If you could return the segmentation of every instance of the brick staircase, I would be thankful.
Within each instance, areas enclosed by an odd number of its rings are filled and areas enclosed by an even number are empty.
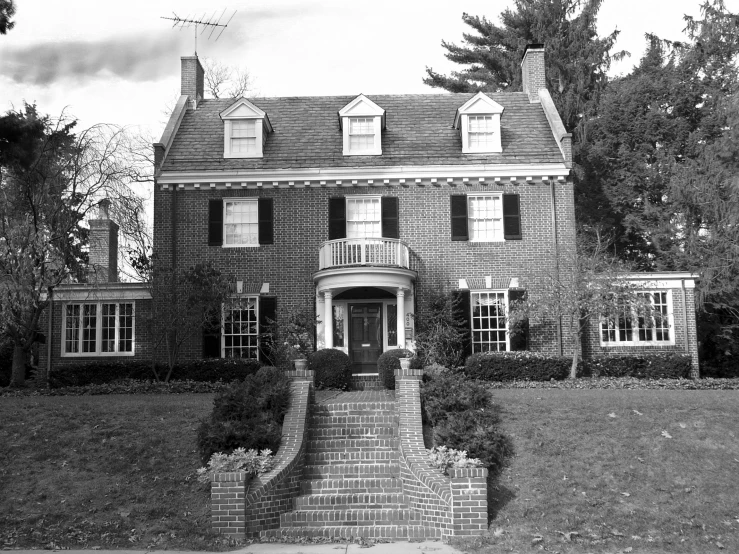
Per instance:
[[[398,418],[394,392],[383,390],[366,390],[348,393],[317,392],[310,420],[309,433],[299,497],[295,501],[295,510],[280,515],[280,532],[282,536],[292,537],[299,536],[387,538],[416,538],[441,536],[440,530],[423,527],[418,512],[410,508],[402,489],[399,464]]]

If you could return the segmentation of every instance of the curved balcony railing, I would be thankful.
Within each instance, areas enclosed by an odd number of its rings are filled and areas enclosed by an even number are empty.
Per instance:
[[[323,242],[321,246],[319,256],[319,270],[323,269],[347,266],[365,265],[386,266],[409,268],[409,250],[406,244],[397,239],[383,238],[346,238]]]

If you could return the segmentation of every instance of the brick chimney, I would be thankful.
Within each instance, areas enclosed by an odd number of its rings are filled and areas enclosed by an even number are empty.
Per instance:
[[[540,102],[538,92],[541,88],[546,88],[544,50],[544,44],[529,44],[526,48],[521,62],[522,74],[523,92],[527,93],[530,103],[536,103]]]
[[[204,70],[197,56],[183,56],[181,59],[181,95],[187,95],[191,103],[191,107],[196,108],[199,101],[203,99],[204,95]]]
[[[118,282],[118,236],[119,226],[109,218],[110,201],[106,199],[100,202],[98,208],[98,218],[89,221],[90,229],[89,241],[90,241],[88,275],[88,283],[108,283]]]

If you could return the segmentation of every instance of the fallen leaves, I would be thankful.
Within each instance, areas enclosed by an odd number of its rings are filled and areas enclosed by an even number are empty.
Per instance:
[[[573,531],[568,532],[556,531],[558,533],[562,535],[564,539],[565,539],[569,542],[571,542],[573,537],[578,535],[579,537],[580,533]]]
[[[672,437],[666,430],[663,430],[661,434],[662,437],[669,439],[673,438]]]

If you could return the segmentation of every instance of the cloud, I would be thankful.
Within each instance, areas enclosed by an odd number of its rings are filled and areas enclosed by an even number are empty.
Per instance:
[[[192,53],[194,30],[191,26],[176,32],[165,27],[156,34],[151,32],[126,35],[90,41],[72,40],[61,40],[44,42],[21,47],[6,47],[0,60],[0,73],[18,84],[44,86],[70,81],[82,84],[91,79],[115,77],[136,81],[153,81],[179,74],[179,55]],[[259,26],[276,26],[275,20],[296,18],[307,13],[303,10],[289,9],[239,11],[216,43],[217,30],[212,34],[206,29],[202,33],[198,30],[198,49],[212,51],[214,55],[223,50],[245,48],[249,42],[251,33]],[[189,14],[177,13],[185,19]],[[229,14],[225,15],[222,22],[227,21]]]

